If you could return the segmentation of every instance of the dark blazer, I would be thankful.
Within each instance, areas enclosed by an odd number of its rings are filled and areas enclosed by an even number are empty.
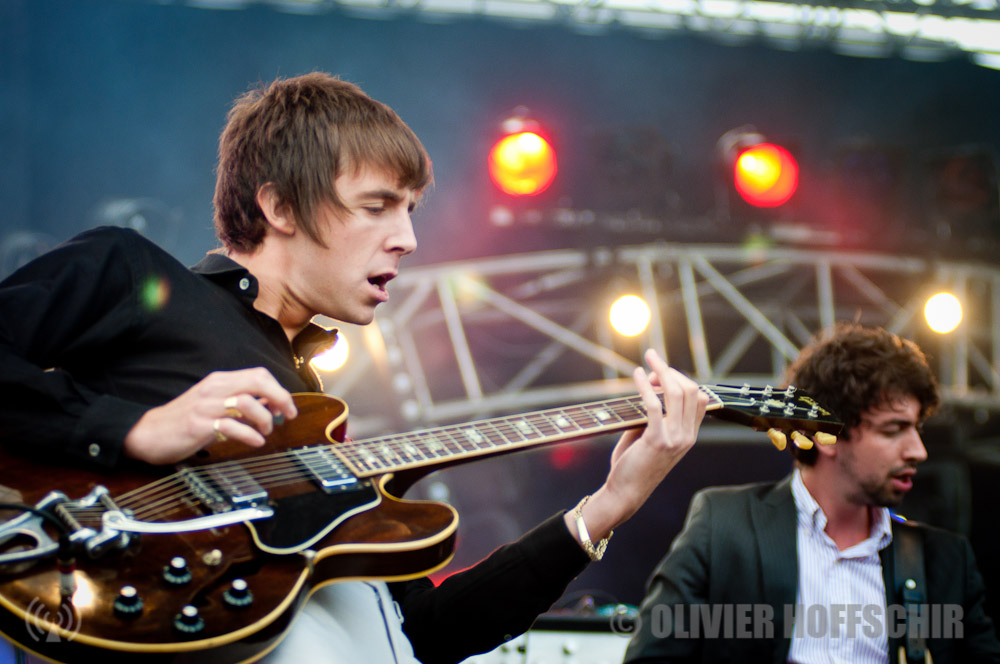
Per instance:
[[[793,627],[785,609],[796,603],[798,574],[796,509],[789,476],[780,482],[705,489],[693,497],[684,528],[652,575],[634,635],[626,653],[625,662],[779,663],[787,660]],[[985,588],[966,538],[938,529],[893,522],[893,530],[914,527],[923,535],[928,604],[961,605],[961,638],[927,639],[934,664],[1000,662],[1000,646],[992,622],[983,610]],[[679,611],[674,607],[696,605],[751,605],[766,618],[754,624],[774,627],[746,637],[747,632],[707,636],[704,629],[698,639],[689,628],[677,635],[675,613],[691,614],[689,607]],[[893,545],[880,551],[888,605],[900,604],[893,575]],[[890,639],[890,661],[895,663],[900,640]],[[667,626],[665,617],[674,620]]]

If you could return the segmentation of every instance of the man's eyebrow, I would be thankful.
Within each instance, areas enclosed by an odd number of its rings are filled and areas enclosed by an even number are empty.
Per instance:
[[[404,196],[401,192],[387,189],[378,189],[362,192],[358,195],[360,199],[369,200],[376,199],[394,202],[403,200]]]
[[[907,426],[911,425],[915,426],[920,424],[920,422],[906,417],[895,417],[885,420],[876,420],[869,418],[863,418],[870,426],[877,427],[883,427],[896,425]]]

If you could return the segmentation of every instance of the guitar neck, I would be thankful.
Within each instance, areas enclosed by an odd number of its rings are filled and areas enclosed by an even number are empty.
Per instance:
[[[480,420],[474,422],[415,431],[408,433],[341,443],[332,448],[360,478],[418,468],[451,464],[464,460],[561,442],[573,441],[644,426],[648,418],[641,396],[631,396],[517,415]],[[720,409],[725,404],[710,387],[700,386],[709,396],[708,410]],[[664,399],[660,394],[661,408]]]
[[[512,416],[501,417],[383,437],[341,443],[330,448],[358,477],[368,477],[405,470],[452,464],[462,460],[499,454],[553,443],[577,440],[643,426],[647,421],[647,413],[640,395],[624,397]],[[776,429],[784,433],[793,432],[839,434],[843,423],[807,394],[793,387],[777,390],[771,387],[753,388],[749,386],[703,385],[699,388],[709,396],[707,411],[718,418],[760,430]]]

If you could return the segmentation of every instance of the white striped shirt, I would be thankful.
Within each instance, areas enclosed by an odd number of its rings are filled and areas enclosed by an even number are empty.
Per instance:
[[[885,588],[879,551],[892,543],[890,511],[883,507],[871,508],[873,520],[869,538],[841,552],[825,531],[827,517],[803,483],[800,472],[796,470],[791,484],[798,516],[797,530],[798,584],[796,618],[788,660],[789,664],[888,664]]]

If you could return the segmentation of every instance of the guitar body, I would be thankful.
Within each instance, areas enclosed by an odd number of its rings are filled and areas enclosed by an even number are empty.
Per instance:
[[[458,514],[445,504],[398,500],[386,490],[390,480],[403,487],[430,469],[547,444],[577,440],[643,426],[647,420],[646,406],[638,395],[359,441],[344,440],[348,408],[343,402],[323,394],[295,394],[299,417],[276,427],[261,450],[230,442],[211,446],[179,466],[165,469],[137,465],[113,471],[84,471],[56,460],[37,460],[0,448],[0,502],[31,506],[34,511],[0,508],[0,632],[27,650],[57,662],[79,662],[92,657],[106,663],[142,661],[227,664],[257,660],[279,644],[303,603],[316,588],[333,581],[359,578],[401,580],[422,576],[445,565],[452,557]],[[843,425],[809,396],[795,391],[726,386],[702,387],[710,396],[708,410],[716,416],[768,432],[776,446],[784,448],[784,430],[801,446],[806,432],[822,444],[832,444]],[[61,592],[55,526],[62,523],[76,557],[71,587]]]
[[[251,500],[274,511],[272,516],[237,524],[172,532],[134,534],[126,546],[91,557],[85,552],[76,553],[76,592],[64,599],[54,556],[0,564],[0,632],[29,651],[58,662],[76,662],[92,657],[106,663],[142,661],[231,663],[256,660],[277,645],[311,591],[331,581],[358,578],[398,580],[420,577],[448,563],[453,550],[458,515],[446,504],[397,500],[384,489],[390,475],[353,479],[345,484],[324,485],[325,470],[307,471],[316,460],[288,454],[342,440],[347,418],[346,404],[326,395],[295,395],[299,417],[276,428],[262,450],[231,443],[213,446],[178,468],[158,469],[146,466],[106,472],[86,471],[0,452],[0,501],[37,505],[53,489],[76,501],[101,484],[115,503],[135,514],[134,519],[164,524],[212,515],[219,487],[230,488],[237,500]],[[102,505],[72,511],[81,527],[101,530]],[[0,554],[35,544],[28,536],[0,532]],[[115,608],[123,586],[133,587],[141,601],[141,610]],[[185,606],[198,609],[194,621],[176,623]],[[209,478],[214,489],[201,493],[201,484],[184,480],[191,477]],[[244,579],[250,594],[232,593],[233,580]],[[259,470],[253,479],[231,470],[240,465]],[[11,510],[0,510],[0,525],[19,516]],[[185,566],[164,572],[175,558],[183,558]],[[56,530],[47,524],[44,528],[54,539]]]

